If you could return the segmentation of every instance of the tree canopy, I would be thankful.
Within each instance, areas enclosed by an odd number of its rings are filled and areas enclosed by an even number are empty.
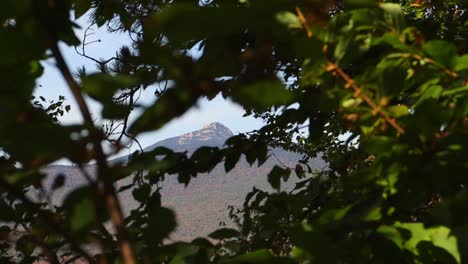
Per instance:
[[[468,193],[466,189],[468,166],[468,109],[467,1],[422,0],[380,1],[365,0],[331,1],[309,0],[213,0],[209,1],[165,0],[3,0],[0,4],[0,74],[2,82],[0,89],[0,263],[31,263],[38,259],[46,259],[51,263],[68,263],[81,257],[92,263],[466,263],[468,259]],[[252,166],[263,164],[269,157],[269,149],[280,147],[303,156],[292,169],[280,163],[266,176],[274,191],[254,189],[247,195],[243,207],[231,209],[230,216],[238,228],[223,228],[189,242],[175,242],[167,239],[177,224],[173,210],[162,206],[158,185],[165,177],[176,177],[181,184],[189,185],[192,178],[222,163],[226,171],[233,169],[243,155]],[[128,163],[109,163],[108,159],[143,133],[160,129],[195,105],[199,98],[211,99],[220,94],[242,106],[248,114],[264,119],[265,125],[254,132],[232,136],[223,147],[203,147],[191,154],[161,148],[134,154]],[[96,69],[79,69],[65,62],[58,43],[84,48],[86,41],[75,36],[77,25],[72,18],[87,16],[91,25],[106,27],[111,34],[127,33],[132,43],[121,48],[116,56],[104,61],[84,55],[96,63]],[[64,98],[51,102],[33,95],[45,60],[54,61],[76,102],[84,121],[77,125],[62,125],[58,118],[70,110]],[[89,183],[69,193],[61,206],[50,206],[46,197],[55,190],[45,190],[40,182],[45,176],[41,169],[58,159],[66,159],[78,166]],[[128,177],[132,178],[129,188],[140,205],[127,215],[123,214],[115,182]],[[104,125],[95,122],[87,104],[87,96],[101,103]],[[138,103],[138,94],[143,90],[154,90],[155,102],[149,106]],[[308,166],[308,160],[318,156],[327,161],[327,167],[318,171]],[[299,179],[293,190],[285,190],[280,187],[291,176]],[[96,163],[96,176],[90,176],[84,168],[87,163]],[[63,186],[64,176],[55,178],[54,187]],[[28,194],[34,189],[41,194],[37,198]],[[13,231],[21,233],[10,242]],[[200,56],[192,55],[196,47]]]

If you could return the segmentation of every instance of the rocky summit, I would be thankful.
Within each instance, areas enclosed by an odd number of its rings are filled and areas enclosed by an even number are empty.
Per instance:
[[[166,139],[158,142],[144,149],[146,151],[152,150],[157,147],[162,146],[169,148],[175,151],[185,151],[192,152],[198,148],[202,146],[222,146],[226,140],[230,137],[234,135],[231,130],[224,125],[218,122],[213,122],[202,127],[202,129],[190,132],[179,136]]]

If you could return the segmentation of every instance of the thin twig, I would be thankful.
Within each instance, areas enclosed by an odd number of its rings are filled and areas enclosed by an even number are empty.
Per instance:
[[[79,256],[75,256],[68,259],[63,262],[63,264],[70,264],[77,260],[81,258],[81,256],[77,255]]]
[[[310,39],[313,35],[313,32],[311,30],[303,13],[299,7],[296,7],[296,10],[297,16],[303,27],[306,31],[307,33],[307,35]]]
[[[103,184],[103,188],[100,188],[100,194],[104,197],[112,220],[117,232],[122,256],[125,264],[136,264],[136,259],[133,248],[129,240],[125,225],[123,213],[120,205],[118,201],[114,186],[105,176],[108,172],[106,157],[102,149],[101,142],[94,128],[91,132],[94,146],[96,153],[96,159],[98,167],[98,178]],[[88,107],[81,92],[81,89],[74,79],[65,62],[56,42],[51,42],[51,48],[57,63],[57,65],[70,88],[74,97],[77,101],[81,112],[86,123],[93,124],[93,121]]]
[[[73,250],[85,257],[89,263],[95,263],[91,256],[81,248],[77,242],[72,237],[67,230],[63,230],[59,222],[58,218],[47,215],[39,206],[24,195],[24,193],[13,185],[9,183],[4,179],[0,176],[0,186],[7,190],[11,194],[17,199],[21,201],[26,207],[29,211],[37,213],[38,217],[42,218],[43,222],[51,223],[56,231],[64,237],[70,244]]]
[[[457,73],[458,72],[453,71],[436,61],[432,59],[425,57],[423,57],[417,54],[405,53],[395,53],[388,56],[390,58],[394,57],[411,58],[411,57],[421,62],[424,62],[435,66],[440,68],[448,75],[454,78],[457,78],[461,76]]]
[[[274,152],[270,152],[271,154],[280,164],[281,165],[285,168],[288,169],[292,169],[290,170],[294,169],[290,167],[283,163],[277,156]]]
[[[368,97],[363,91],[361,87],[359,87],[351,77],[347,74],[336,64],[328,60],[328,65],[326,68],[327,71],[335,73],[341,77],[346,83],[345,88],[352,88],[354,92],[353,94],[355,97],[359,97],[363,100],[372,108],[373,112],[380,114],[385,121],[391,126],[400,134],[404,134],[405,130],[396,122],[396,120],[387,115],[382,109],[375,104],[373,100]]]
[[[28,232],[28,228],[25,223],[21,222],[20,224],[25,231],[20,233],[24,235],[29,235],[28,237],[33,243],[42,248],[47,259],[51,264],[60,264],[56,252],[50,248],[48,247],[50,246],[46,245],[42,239],[38,239],[37,236]]]
[[[112,57],[104,61],[100,60],[97,59],[86,54],[86,52],[85,47],[93,43],[100,42],[100,39],[88,42],[86,42],[88,36],[95,34],[96,33],[88,33],[88,32],[94,24],[95,23],[91,23],[86,29],[83,36],[82,43],[82,49],[80,53],[75,45],[75,50],[77,54],[88,59],[93,61],[99,65],[101,66],[105,66],[108,63],[113,60],[118,60],[118,57]]]
[[[96,154],[96,159],[98,167],[98,180],[103,184],[99,184],[99,194],[104,198],[111,220],[115,227],[122,257],[125,264],[136,264],[136,257],[126,229],[122,208],[118,200],[115,188],[112,182],[107,177],[109,169],[107,163],[106,156],[102,148],[101,143],[100,136],[94,126],[92,117],[84,97],[81,92],[81,88],[75,80],[67,65],[57,44],[57,39],[49,30],[46,25],[44,28],[46,34],[47,34],[49,45],[57,63],[57,66],[76,100],[85,122],[92,127],[90,132]]]
[[[405,130],[396,122],[396,120],[387,115],[383,110],[374,103],[372,99],[368,97],[358,85],[356,85],[355,81],[347,74],[336,64],[329,60],[326,69],[328,71],[338,75],[346,82],[345,88],[352,88],[354,92],[353,94],[355,97],[359,97],[363,100],[372,108],[374,113],[380,114],[387,123],[395,129],[400,134],[404,134]],[[296,11],[298,15],[298,18],[301,22],[304,28],[307,32],[307,36],[310,38],[312,37],[312,33],[302,12],[299,7],[296,7]],[[327,49],[327,46],[324,46],[324,53]]]

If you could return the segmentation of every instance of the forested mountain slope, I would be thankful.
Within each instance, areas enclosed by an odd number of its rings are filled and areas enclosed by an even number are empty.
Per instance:
[[[267,181],[267,175],[275,164],[282,164],[293,167],[301,157],[297,154],[278,149],[271,149],[269,158],[260,168],[254,163],[252,167],[242,158],[235,168],[227,174],[222,163],[217,166],[209,173],[199,175],[191,180],[190,184],[186,187],[178,182],[175,175],[168,176],[160,185],[163,205],[175,209],[179,225],[175,233],[170,238],[188,240],[198,236],[204,236],[218,228],[219,222],[226,222],[229,226],[228,215],[228,205],[241,206],[245,195],[254,187],[267,190],[272,190]],[[177,151],[186,151],[190,153],[202,146],[222,147],[226,139],[234,135],[227,127],[220,123],[216,122],[205,126],[199,130],[163,140],[147,147],[143,150],[148,151],[161,146]],[[52,203],[61,203],[66,193],[79,186],[86,184],[86,180],[81,173],[79,167],[57,165],[47,167],[44,172],[48,175],[44,184],[47,189],[51,188],[56,176],[62,174],[66,176],[64,185],[53,192]],[[120,193],[120,198],[127,213],[138,204],[132,196],[131,190],[127,190]],[[324,168],[324,162],[318,159],[310,164],[312,168]],[[118,182],[118,187],[124,186],[134,179],[127,178]],[[89,164],[86,170],[90,175],[94,175],[94,166]],[[290,187],[297,180],[293,178],[285,184],[284,188]],[[124,162],[129,156],[125,156],[111,161],[112,162]]]

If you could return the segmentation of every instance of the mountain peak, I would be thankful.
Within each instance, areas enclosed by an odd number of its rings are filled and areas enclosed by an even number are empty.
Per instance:
[[[231,136],[233,136],[233,134],[231,130],[224,125],[218,122],[211,122],[213,123],[205,124],[202,129],[203,130],[210,130],[216,132],[216,134],[217,134],[230,137]]]
[[[188,133],[184,134],[178,137],[178,144],[183,145],[190,144],[191,141],[211,141],[213,140],[223,142],[229,137],[233,136],[232,131],[222,124],[218,122],[214,122],[203,126],[202,130],[198,130]]]
[[[146,148],[145,150],[151,150],[158,146],[162,146],[167,147],[173,150],[180,151],[189,150],[187,151],[192,151],[196,150],[199,146],[222,146],[226,140],[234,135],[232,131],[224,125],[218,122],[214,122],[205,125],[199,130],[197,130],[178,136],[166,139],[158,142]]]

